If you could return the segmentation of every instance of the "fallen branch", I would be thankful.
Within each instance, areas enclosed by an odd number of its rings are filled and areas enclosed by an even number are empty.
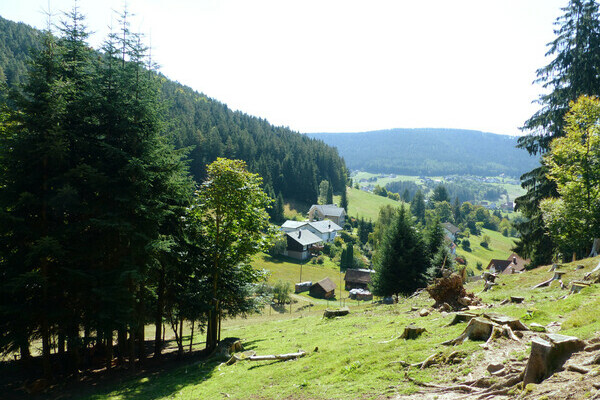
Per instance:
[[[276,355],[255,355],[255,352],[251,351],[232,355],[230,359],[224,364],[228,365],[232,365],[239,361],[245,360],[254,361],[277,360],[287,360],[296,359],[305,356],[307,352],[300,350],[296,353],[292,353]]]
[[[277,360],[285,360],[296,359],[302,357],[306,355],[306,352],[302,350],[299,351],[295,353],[292,353],[276,355],[251,356],[247,358],[250,361]]]

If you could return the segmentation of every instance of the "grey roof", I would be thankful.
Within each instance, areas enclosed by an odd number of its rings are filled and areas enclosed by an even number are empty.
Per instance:
[[[348,282],[360,283],[367,284],[371,282],[371,276],[375,271],[363,269],[347,269],[344,280]]]
[[[447,222],[445,223],[443,223],[442,226],[454,235],[458,232],[460,231],[460,229],[451,223]]]
[[[285,228],[296,229],[307,224],[308,223],[304,221],[300,221],[288,220],[284,222],[284,224],[280,227]]]
[[[338,225],[332,221],[330,220],[323,220],[319,221],[315,221],[307,223],[317,230],[322,233],[337,231],[341,231],[343,228]]]
[[[314,244],[322,241],[322,239],[313,233],[305,229],[301,229],[296,231],[288,232],[286,234],[297,242],[304,246]]]
[[[325,205],[314,205],[310,208],[316,208],[319,212],[320,213],[325,216],[333,216],[338,217],[345,213],[344,209],[333,204],[329,204]]]

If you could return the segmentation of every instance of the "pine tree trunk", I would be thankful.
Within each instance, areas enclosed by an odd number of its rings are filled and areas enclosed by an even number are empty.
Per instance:
[[[157,304],[155,316],[155,330],[154,353],[154,358],[158,360],[161,356],[162,347],[161,334],[163,322],[164,295],[164,269],[161,269],[157,293]]]
[[[122,327],[118,329],[117,345],[118,349],[118,361],[121,366],[124,362],[125,354],[127,350],[127,332],[125,328]]]
[[[130,326],[129,349],[129,367],[131,372],[135,372],[135,345],[136,333],[135,335],[136,327],[134,326]]]
[[[112,366],[113,352],[113,330],[111,329],[105,334],[107,351],[106,366],[107,370],[110,370]]]
[[[191,322],[191,332],[190,339],[189,350],[190,354],[192,352],[193,344],[194,326],[195,324],[193,319]]]

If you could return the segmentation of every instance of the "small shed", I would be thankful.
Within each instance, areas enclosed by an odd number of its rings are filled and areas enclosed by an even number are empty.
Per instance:
[[[367,289],[371,281],[371,275],[375,272],[367,269],[347,269],[344,279],[345,281],[345,290],[358,289]]]
[[[334,282],[329,278],[327,277],[322,280],[312,285],[310,289],[310,295],[314,297],[321,298],[330,299],[335,297],[335,292],[336,286]]]

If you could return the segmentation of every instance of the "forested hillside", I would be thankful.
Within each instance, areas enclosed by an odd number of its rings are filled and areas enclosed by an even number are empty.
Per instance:
[[[484,176],[495,176],[503,173],[510,176],[516,177],[538,165],[537,159],[528,155],[526,151],[515,148],[517,137],[487,133],[478,131],[447,129],[392,129],[385,130],[355,133],[317,133],[309,135],[337,148],[347,162],[348,168],[355,170],[363,170],[368,172],[434,176],[453,174],[468,174]]]
[[[316,202],[319,182],[326,180],[332,183],[335,192],[339,192],[344,186],[347,174],[345,165],[335,149],[318,140],[312,139],[283,127],[274,127],[265,120],[230,110],[227,106],[177,82],[163,78],[161,92],[167,107],[167,113],[165,133],[177,148],[189,148],[190,171],[198,183],[205,175],[205,166],[219,156],[241,159],[247,162],[251,171],[259,173],[263,178],[268,192],[275,195],[281,192],[284,197],[306,202]],[[0,17],[0,81],[5,81],[10,88],[15,88],[23,81],[29,57],[28,50],[37,45],[40,36],[38,31],[22,23],[17,24]]]

